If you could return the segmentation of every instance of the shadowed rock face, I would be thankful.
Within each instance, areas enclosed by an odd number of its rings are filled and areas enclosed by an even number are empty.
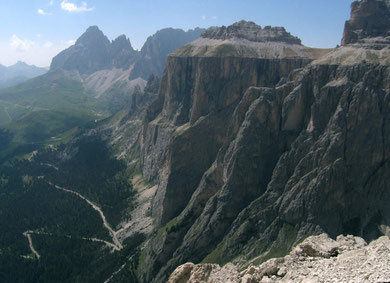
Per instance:
[[[160,167],[166,168],[170,172],[160,178],[160,188],[156,196],[153,211],[156,221],[160,224],[165,224],[179,213],[186,205],[205,171],[209,168],[226,138],[226,126],[235,108],[241,99],[246,89],[251,86],[266,86],[271,87],[277,84],[281,78],[288,76],[291,70],[303,67],[311,61],[307,59],[291,59],[275,60],[243,58],[191,58],[169,57],[167,70],[164,76],[160,91],[161,101],[161,111],[157,117],[144,126],[145,143],[143,147],[143,156],[147,156],[143,164],[145,175],[151,178],[157,174]],[[188,147],[189,142],[194,145]]]
[[[129,39],[124,35],[119,36],[119,37],[112,41],[110,48],[110,56],[112,59],[112,63],[113,67],[117,68],[126,69],[130,67],[130,66],[138,56],[137,52],[133,49]]]
[[[153,200],[152,211],[156,227],[164,226],[176,216],[180,227],[149,244],[147,260],[151,268],[145,273],[145,281],[150,281],[155,276],[161,281],[166,274],[176,264],[189,256],[198,262],[207,255],[223,237],[238,214],[255,199],[262,195],[265,191],[279,157],[297,134],[295,129],[304,123],[303,113],[282,115],[282,98],[292,91],[293,83],[277,91],[280,96],[275,94],[275,87],[295,77],[294,71],[304,67],[313,60],[302,56],[298,58],[292,57],[278,58],[274,56],[263,58],[220,56],[182,57],[179,51],[168,57],[167,65],[160,87],[159,97],[148,110],[140,139],[140,158],[144,176],[149,179],[159,181],[159,186]],[[305,98],[299,95],[301,102],[295,104],[291,101],[290,112],[295,107],[304,111]],[[214,196],[219,193],[223,194],[219,202]],[[282,126],[287,127],[285,131],[280,130]],[[284,47],[286,43],[277,43]],[[163,266],[171,259],[169,265]]]
[[[383,39],[376,39],[376,41],[384,41],[390,42],[390,1],[386,0],[365,0],[361,1],[356,1],[351,4],[351,18],[345,25],[344,35],[342,41],[342,45],[344,45],[368,41],[371,38],[381,37]]]
[[[203,38],[216,39],[226,40],[227,39],[237,38],[246,39],[250,41],[257,42],[282,42],[292,44],[301,44],[301,40],[287,32],[284,27],[273,27],[267,26],[263,29],[258,25],[253,22],[241,21],[227,27],[224,26],[216,28],[211,28],[205,31],[202,35]]]
[[[152,211],[157,228],[161,227],[158,236],[150,241],[143,252],[149,269],[140,271],[145,282],[162,282],[177,265],[188,261],[197,263],[202,261],[223,264],[233,259],[241,267],[254,258],[260,262],[272,257],[286,255],[293,245],[308,236],[325,232],[334,237],[342,233],[357,235],[369,241],[389,232],[390,218],[390,193],[387,180],[390,173],[390,67],[377,60],[388,60],[388,54],[368,62],[359,56],[347,64],[342,59],[346,50],[350,52],[370,51],[370,45],[358,42],[352,47],[342,47],[330,53],[331,60],[318,60],[308,64],[309,59],[286,59],[212,56],[192,57],[174,56],[186,52],[175,52],[170,58],[161,84],[159,97],[148,111],[140,146],[144,175],[159,180],[159,187],[154,197]],[[365,10],[363,3],[373,1],[361,1],[362,14]],[[382,41],[384,48],[389,47]]]

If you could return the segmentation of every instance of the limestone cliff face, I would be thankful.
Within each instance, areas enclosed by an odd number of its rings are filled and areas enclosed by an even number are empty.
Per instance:
[[[383,43],[383,41],[390,43],[390,1],[386,0],[365,0],[361,1],[356,1],[351,4],[351,18],[345,25],[344,35],[342,41],[342,45],[344,45],[356,43],[371,42]]]
[[[389,232],[390,218],[390,196],[387,180],[390,175],[390,63],[389,45],[363,42],[338,48],[308,64],[317,55],[325,53],[311,50],[302,51],[301,46],[283,42],[273,45],[275,53],[269,53],[266,42],[253,42],[230,35],[225,39],[202,38],[170,55],[160,90],[159,97],[149,109],[141,140],[142,164],[144,174],[159,181],[159,186],[153,201],[152,213],[158,230],[143,252],[143,257],[149,266],[148,270],[139,270],[142,280],[159,282],[164,280],[175,267],[185,262],[207,262],[223,264],[232,260],[241,267],[251,261],[262,262],[272,257],[286,255],[293,245],[308,236],[325,232],[334,237],[342,233],[360,236],[369,241]],[[229,45],[226,57],[217,52],[223,45]],[[287,45],[295,52],[292,58],[283,53]],[[364,1],[360,1],[361,12],[365,11]],[[244,56],[238,56],[239,50],[245,50]],[[244,42],[248,48],[243,49]]]
[[[291,81],[275,88],[249,88],[233,112],[232,119],[228,122],[230,138],[220,148],[213,163],[203,174],[185,209],[167,225],[161,238],[155,240],[149,252],[159,281],[177,265],[186,261],[223,263],[234,259],[240,265],[254,258],[260,262],[274,256],[284,255],[294,244],[308,235],[326,232],[334,237],[341,233],[359,235],[370,241],[387,232],[390,218],[390,196],[386,179],[390,172],[389,162],[390,120],[388,114],[390,110],[390,67],[356,62],[354,66],[344,65],[310,65],[295,76],[290,76]]]
[[[237,38],[246,39],[253,42],[282,42],[286,43],[291,44],[301,45],[301,40],[287,32],[284,27],[275,27],[267,26],[263,29],[259,26],[252,22],[248,22],[243,20],[232,25],[227,27],[223,26],[221,27],[211,28],[205,31],[202,35],[203,38],[218,39],[226,40],[227,39]]]
[[[273,87],[293,70],[304,66],[309,63],[310,59],[270,59],[195,57],[176,57],[170,56],[167,62],[167,67],[160,90],[160,113],[144,125],[142,145],[144,159],[143,168],[145,175],[152,178],[158,174],[161,167],[167,172],[160,174],[160,187],[153,210],[158,225],[165,224],[183,209],[197,186],[203,174],[210,166],[214,160],[221,146],[227,141],[226,128],[229,123],[234,110],[240,101],[246,89],[251,86]]]
[[[156,276],[157,281],[162,280],[169,270],[190,257],[199,261],[209,254],[228,231],[229,227],[240,212],[254,200],[264,193],[280,156],[296,137],[299,130],[308,118],[301,113],[295,113],[294,109],[305,110],[303,103],[309,103],[301,90],[295,90],[295,96],[301,99],[297,103],[291,98],[283,109],[283,100],[294,88],[294,84],[286,81],[295,79],[298,70],[306,66],[317,56],[326,52],[308,48],[301,45],[274,41],[272,45],[277,52],[264,56],[245,55],[225,56],[221,53],[217,57],[213,52],[221,47],[221,43],[202,39],[180,49],[168,57],[167,66],[160,87],[159,97],[148,109],[139,143],[142,170],[146,178],[158,181],[159,186],[153,200],[152,213],[157,229],[164,226],[175,227],[170,233],[163,232],[161,237],[157,237],[151,241],[145,250],[147,263],[150,267],[144,275],[144,280],[149,281]],[[222,42],[235,48],[243,45],[241,39],[233,38]],[[215,50],[212,52],[189,56],[185,53],[196,50]],[[290,49],[296,51],[293,56],[280,53],[288,45]],[[215,197],[221,193],[221,202]]]

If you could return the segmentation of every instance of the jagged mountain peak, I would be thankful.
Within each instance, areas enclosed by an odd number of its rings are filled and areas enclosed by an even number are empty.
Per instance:
[[[110,43],[109,39],[105,36],[103,32],[96,26],[91,26],[76,40],[76,45],[93,46],[97,44],[102,44],[108,46]]]
[[[123,34],[122,34],[112,41],[112,43],[114,43],[118,44],[119,43],[124,44],[128,44],[132,45],[130,43],[130,39],[125,36],[127,35]]]
[[[153,57],[157,51],[158,48],[163,48],[168,49],[172,51],[177,48],[178,44],[180,46],[199,37],[204,30],[205,29],[198,28],[191,30],[185,31],[181,29],[173,28],[165,28],[160,30],[159,30],[153,35],[148,37],[144,45],[140,51],[145,55],[151,57]]]
[[[227,27],[226,26],[218,27],[213,27],[206,30],[202,35],[203,38],[216,39],[220,39],[224,40],[227,39],[240,38],[255,42],[282,42],[290,44],[296,44],[301,45],[301,40],[287,32],[284,27],[275,27],[267,26],[263,28],[255,23],[251,21],[242,20]]]
[[[132,46],[129,38],[128,38],[123,34],[119,36],[111,42],[111,48],[113,52],[119,52],[124,50],[132,52],[135,52]]]
[[[111,42],[97,26],[91,26],[77,39],[76,44],[66,49],[53,58],[51,65],[50,70],[55,70],[61,68],[67,70],[76,70],[83,74],[90,74],[99,70],[108,69],[117,64],[114,60],[112,53],[122,55],[122,50],[125,49],[130,53],[134,52],[129,41],[127,42],[121,38],[117,41]],[[115,52],[112,51],[114,46]]]
[[[137,61],[131,74],[130,78],[133,79],[140,77],[147,79],[150,74],[153,73],[158,75],[162,74],[165,67],[166,56],[175,50],[188,43],[200,37],[200,36],[204,29],[198,28],[192,29],[185,31],[181,29],[169,28],[165,28],[158,31],[153,35],[148,37],[144,45],[141,50],[141,60]]]
[[[14,66],[30,66],[28,64],[22,61],[16,61],[18,62],[13,65]]]
[[[342,42],[343,46],[350,44],[369,44],[377,48],[390,43],[390,0],[363,0],[361,1],[356,1],[351,4],[351,18],[346,22]]]
[[[134,50],[129,39],[123,33],[111,42],[97,26],[91,26],[77,39],[76,44],[63,51],[53,58],[50,68],[50,70],[62,69],[67,70],[76,70],[85,75],[89,75],[97,71],[114,68],[127,69],[135,63],[129,79],[134,79],[141,77],[145,79],[152,73],[161,75],[164,69],[166,56],[171,52],[189,42],[199,37],[204,30],[199,28],[192,30],[184,31],[180,29],[166,28],[156,32],[154,35],[149,37],[140,51]]]

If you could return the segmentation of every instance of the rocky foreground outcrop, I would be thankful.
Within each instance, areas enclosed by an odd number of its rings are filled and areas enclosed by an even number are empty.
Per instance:
[[[230,264],[221,267],[215,264],[199,264],[187,263],[178,267],[170,276],[168,283],[204,283],[208,282],[219,283],[253,283],[262,282],[266,283],[279,282],[390,282],[390,239],[384,236],[368,244],[360,237],[339,235],[335,241],[325,234],[321,235],[310,237],[293,249],[291,253],[284,257],[271,259],[258,266],[252,265],[241,271],[237,266]]]

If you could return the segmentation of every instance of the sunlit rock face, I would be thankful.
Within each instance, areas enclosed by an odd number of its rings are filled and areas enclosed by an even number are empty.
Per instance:
[[[365,0],[361,1],[356,1],[351,4],[351,16],[350,20],[346,22],[345,26],[344,35],[342,41],[342,45],[346,45],[356,43],[372,43],[372,44],[384,42],[390,43],[390,1],[386,0]]]

